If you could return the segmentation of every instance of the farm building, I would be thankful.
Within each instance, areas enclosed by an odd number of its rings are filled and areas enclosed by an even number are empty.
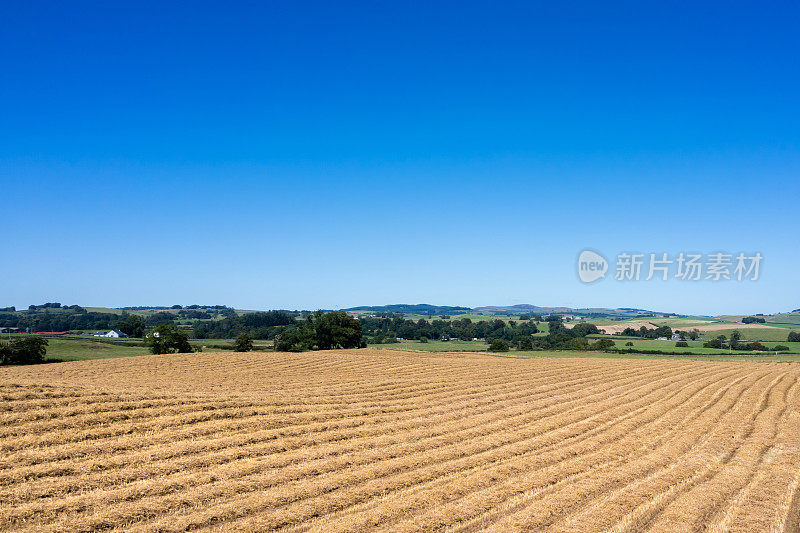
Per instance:
[[[96,337],[125,338],[128,338],[128,335],[116,329],[113,329],[107,332],[97,332],[93,335]]]

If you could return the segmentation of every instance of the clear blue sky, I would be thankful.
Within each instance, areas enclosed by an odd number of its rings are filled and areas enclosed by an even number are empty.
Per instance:
[[[474,3],[70,2],[4,2],[0,8],[0,203],[3,207],[0,306],[50,302],[106,306],[222,303],[244,308],[329,308],[403,302],[460,305],[513,304],[632,307],[701,314],[774,312],[800,308],[800,8],[793,2],[640,3]],[[758,282],[578,282],[574,259],[586,247],[613,257],[619,252],[761,252],[765,258]]]

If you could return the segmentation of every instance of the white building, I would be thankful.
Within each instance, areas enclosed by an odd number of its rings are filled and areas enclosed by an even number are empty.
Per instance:
[[[96,332],[93,336],[97,337],[120,338],[128,338],[128,335],[118,330],[114,329],[107,332]]]

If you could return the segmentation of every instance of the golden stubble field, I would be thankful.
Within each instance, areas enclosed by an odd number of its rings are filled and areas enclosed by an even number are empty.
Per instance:
[[[800,364],[606,359],[528,359],[365,350],[295,354],[270,353],[149,356],[0,369],[2,404],[0,432],[0,530],[56,531],[178,531],[199,529],[317,531],[543,530],[568,531],[792,531],[798,528],[800,465]]]

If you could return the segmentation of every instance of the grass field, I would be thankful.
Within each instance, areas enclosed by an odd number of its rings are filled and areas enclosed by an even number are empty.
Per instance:
[[[712,362],[663,360],[506,358],[475,354],[427,354],[381,350],[356,350],[297,354],[271,353],[146,356],[0,369],[3,403],[0,446],[4,458],[0,474],[0,529],[27,531],[183,531],[191,529],[354,531],[378,528],[396,531],[425,531],[447,528],[460,531],[527,530],[791,531],[798,527],[800,439],[800,365],[792,363]]]
[[[140,340],[122,340],[100,339],[89,336],[83,337],[69,336],[71,337],[47,337],[48,342],[46,358],[62,362],[136,356],[151,354],[149,348],[143,346]],[[205,351],[219,351],[223,346],[233,348],[234,339],[190,339],[190,343],[194,349],[201,349]],[[260,351],[271,350],[274,342],[266,340],[253,340],[254,349]],[[3,334],[0,340],[6,341],[9,337]],[[12,335],[14,339],[21,335]]]
[[[675,341],[663,341],[592,335],[589,341],[593,341],[599,338],[611,338],[615,343],[616,347],[625,350],[632,348],[624,345],[628,342],[633,342],[633,350],[657,350],[679,354],[722,357],[729,356],[733,358],[752,357],[759,357],[761,352],[731,352],[727,350],[706,348],[702,347],[703,341],[688,341],[689,347],[683,348],[675,347]],[[486,352],[489,346],[487,342],[461,341],[430,341],[426,343],[410,340],[405,340],[397,343],[376,345],[369,345],[373,349],[397,350],[397,349],[439,353],[444,352]],[[608,354],[601,352],[556,351],[522,351],[512,350],[509,355],[531,357],[654,357],[644,354]],[[772,342],[764,344],[770,348],[778,344],[788,346],[793,354],[776,356],[764,353],[764,360],[800,361],[800,343],[783,342],[779,343]]]
[[[150,354],[149,350],[145,346],[127,345],[120,343],[111,343],[89,338],[81,339],[48,338],[47,358],[68,361],[98,359],[135,356]]]
[[[767,324],[773,326],[800,329],[800,313],[785,313],[783,314],[775,315],[767,318]]]
[[[722,328],[709,331],[705,331],[701,332],[701,338],[706,339],[710,339],[715,338],[720,335],[724,335],[729,338],[732,332],[737,330],[741,333],[742,339],[764,341],[779,342],[785,345],[787,340],[790,329],[779,328],[775,327],[761,328],[752,328],[744,329],[740,327],[733,326],[729,328]],[[793,330],[800,332],[800,327]]]
[[[623,339],[613,339],[617,347],[623,349],[631,348],[625,344],[632,341],[634,350],[661,350],[681,352],[688,352],[706,354],[724,354],[729,353],[729,350],[724,350],[708,348],[703,348],[703,341],[686,341],[689,346],[688,348],[675,347],[675,341],[663,341],[644,339],[636,339],[627,338]],[[800,343],[796,342],[791,343],[784,341],[782,342],[764,342],[766,347],[771,348],[777,345],[787,346],[792,353],[800,354]]]

